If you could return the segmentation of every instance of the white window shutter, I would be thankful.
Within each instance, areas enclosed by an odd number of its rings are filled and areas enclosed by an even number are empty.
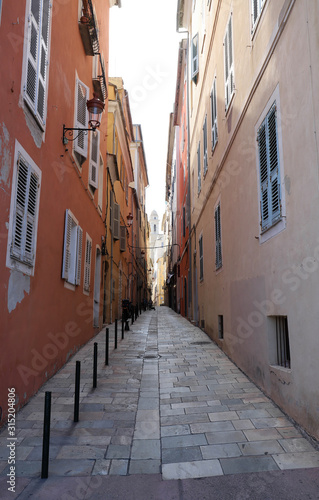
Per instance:
[[[37,175],[23,157],[19,155],[17,166],[17,180],[15,206],[14,212],[13,235],[11,247],[11,257],[19,260],[30,266],[34,266],[35,252],[35,237],[38,203],[39,179]]]
[[[197,152],[198,176],[198,193],[200,193],[201,189],[201,168],[200,151],[200,143],[199,141]]]
[[[113,238],[117,240],[120,239],[120,208],[119,204],[115,203],[114,204],[114,208],[113,227]]]
[[[208,166],[208,162],[207,143],[207,114],[205,117],[203,128],[203,169],[204,175],[206,174]]]
[[[224,40],[224,54],[225,62],[224,60],[225,68],[225,106],[227,110],[227,108],[231,99],[234,89],[234,75],[233,52],[233,40],[232,19],[232,15],[231,15],[228,23],[227,28],[226,34]]]
[[[192,42],[192,61],[191,76],[192,80],[196,80],[199,70],[199,56],[198,51],[199,53],[198,46],[198,33],[193,37]]]
[[[65,219],[64,243],[63,257],[62,274],[62,278],[68,280],[69,276],[70,263],[71,259],[71,232],[73,223],[73,219],[69,211],[70,210],[66,210]]]
[[[215,77],[211,94],[211,118],[212,128],[211,133],[212,147],[212,151],[213,151],[216,145],[218,139],[217,122],[217,109],[216,88],[216,79]]]
[[[79,225],[77,228],[77,251],[76,270],[76,285],[80,285],[81,276],[81,272],[82,252],[83,232],[82,228]]]
[[[94,131],[96,132],[92,132],[91,137],[91,150],[90,159],[89,180],[89,184],[96,189],[98,188],[98,182],[99,162],[99,158],[100,138],[100,134],[98,130]]]
[[[74,128],[88,128],[88,117],[87,102],[89,94],[89,90],[87,86],[78,79],[76,81],[76,102],[75,117],[75,121]],[[76,152],[85,158],[87,158],[88,142],[88,135],[80,132],[78,136],[74,142],[74,151]]]

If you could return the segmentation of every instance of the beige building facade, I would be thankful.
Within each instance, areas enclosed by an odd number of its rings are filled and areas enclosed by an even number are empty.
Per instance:
[[[319,272],[319,178],[318,132],[319,128],[319,3],[307,0],[244,0],[222,1],[178,0],[177,29],[188,33],[188,83],[190,144],[189,149],[190,197],[191,212],[187,222],[190,229],[189,244],[192,253],[191,288],[189,295],[189,319],[197,323],[285,412],[299,423],[312,436],[319,438],[318,397],[319,366],[317,362],[319,351],[318,318]]]

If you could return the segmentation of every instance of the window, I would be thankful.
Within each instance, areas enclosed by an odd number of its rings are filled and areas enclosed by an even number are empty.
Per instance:
[[[252,0],[252,31],[253,31],[259,18],[266,0]]]
[[[47,93],[49,40],[51,11],[50,0],[30,0],[30,9],[28,15],[28,30],[26,40],[27,47],[26,52],[26,67],[22,83],[23,87],[23,94],[25,101],[43,130],[45,125]]]
[[[90,164],[89,173],[89,183],[92,188],[97,189],[99,184],[99,171],[100,149],[100,132],[96,129],[94,133],[93,131],[90,136],[91,138]]]
[[[155,223],[154,226],[154,232],[156,232],[157,228]]]
[[[198,74],[199,70],[199,64],[198,43],[198,33],[193,37],[192,41],[192,45],[191,56],[192,60],[191,71],[191,77],[194,82],[197,83]]]
[[[89,95],[89,88],[82,82],[77,78],[76,81],[76,102],[75,109],[74,128],[88,128],[88,119],[87,102]],[[87,157],[88,147],[88,135],[84,133],[80,132],[78,136],[74,142],[73,141],[75,155],[80,165],[80,167]]]
[[[86,234],[86,241],[85,254],[84,275],[84,291],[89,293],[90,289],[90,283],[91,267],[92,247],[92,240],[88,234]]]
[[[218,315],[218,337],[220,340],[224,339],[224,328],[223,315]]]
[[[281,220],[282,214],[281,208],[280,173],[278,145],[277,122],[277,107],[274,103],[258,130],[257,137],[258,144],[259,162],[260,192],[261,228],[262,232],[266,230]]]
[[[16,140],[14,167],[11,200],[9,226],[7,256],[6,265],[10,268],[15,268],[29,275],[33,275],[35,262],[38,218],[41,178],[41,171]]]
[[[198,176],[198,194],[200,193],[201,189],[201,166],[200,149],[200,143],[199,141],[197,152],[197,158]]]
[[[64,244],[62,272],[62,277],[67,282],[74,285],[80,285],[82,252],[82,246],[83,232],[76,219],[70,210],[66,210],[65,219]]]
[[[227,27],[226,34],[224,40],[224,55],[225,77],[225,108],[227,112],[227,110],[234,92],[234,73],[233,50],[233,38],[232,19],[232,15],[231,15],[228,22]]]
[[[220,202],[215,209],[215,240],[216,258],[215,262],[216,266],[216,270],[222,267],[222,256],[221,235],[221,225],[220,206]]]
[[[269,318],[269,332],[270,336],[269,340],[270,354],[270,364],[290,369],[291,367],[290,346],[289,339],[288,324],[288,320],[286,316],[274,316]]]
[[[212,151],[214,151],[216,145],[218,140],[217,123],[217,105],[216,84],[216,76],[213,83],[213,85],[212,90],[210,95],[211,111],[211,121],[212,127],[211,131]]]
[[[1,25],[1,21],[2,7],[2,0],[0,0],[0,23]]]
[[[199,254],[200,272],[200,280],[202,281],[204,277],[204,273],[203,256],[203,236],[201,235],[199,239]]]
[[[207,144],[207,114],[205,117],[203,128],[203,169],[204,177],[206,173],[208,168],[208,163]]]
[[[126,250],[126,227],[121,225],[120,228],[120,250],[121,252],[125,252]]]
[[[186,213],[185,206],[183,206],[183,211],[182,228],[182,236],[185,237],[186,231]]]

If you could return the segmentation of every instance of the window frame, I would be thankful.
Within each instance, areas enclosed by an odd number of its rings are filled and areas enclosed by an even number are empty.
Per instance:
[[[22,272],[27,275],[32,276],[34,275],[36,257],[37,241],[38,223],[40,203],[40,197],[42,173],[39,168],[17,140],[15,140],[15,148],[10,208],[8,236],[6,260],[6,266],[11,269],[15,269]],[[16,214],[23,211],[22,241],[24,241],[26,248],[27,240],[27,225],[32,223],[32,245],[30,253],[32,254],[31,259],[25,257],[26,249],[21,251],[21,255],[14,254],[13,246],[13,242],[16,232]],[[18,193],[19,173],[19,163],[22,158],[27,168],[27,183],[25,196],[25,206],[18,208],[18,196],[21,197]],[[34,216],[28,208],[30,201],[30,184],[32,175],[37,178],[37,190],[35,204],[33,199],[34,211]]]
[[[267,0],[251,0],[251,12],[252,26],[251,30],[252,34],[254,33],[256,29],[265,6]],[[255,13],[255,5],[256,7],[256,16]]]
[[[87,296],[90,292],[91,271],[92,253],[92,238],[88,235],[90,234],[86,233],[85,248],[84,274],[83,283],[83,293],[87,294]]]
[[[89,97],[89,87],[76,76],[75,90],[74,121],[74,128],[88,128],[88,112],[87,108],[86,103]],[[77,164],[80,168],[88,156],[88,134],[80,132],[77,137],[73,142],[73,152],[77,162]],[[82,110],[79,109],[79,88],[80,84],[84,90],[85,88],[85,97],[83,97]],[[79,142],[83,140],[83,144]],[[81,113],[81,116],[78,114]]]
[[[99,187],[99,173],[100,167],[99,169],[100,155],[100,134],[99,130],[94,130],[90,135],[90,143],[89,166],[89,184],[91,188],[96,189]]]
[[[194,83],[197,84],[199,69],[199,36],[198,32],[192,37],[191,44],[191,78]],[[195,51],[195,46],[196,48],[196,54]]]

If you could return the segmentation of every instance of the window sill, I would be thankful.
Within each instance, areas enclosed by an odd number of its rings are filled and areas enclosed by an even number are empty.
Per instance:
[[[291,381],[292,370],[288,368],[282,367],[278,365],[269,365],[270,375],[274,375],[278,380],[281,383],[289,385]]]
[[[70,283],[66,281],[64,281],[64,287],[69,290],[74,291],[76,290],[76,286],[75,285]]]
[[[227,117],[230,112],[232,108],[233,101],[235,96],[235,90],[233,90],[233,91],[228,104],[229,105],[225,106],[225,116],[227,119]]]
[[[284,215],[282,219],[278,220],[275,224],[267,229],[266,229],[260,234],[259,239],[260,244],[262,244],[283,231],[286,227],[286,220]]]

